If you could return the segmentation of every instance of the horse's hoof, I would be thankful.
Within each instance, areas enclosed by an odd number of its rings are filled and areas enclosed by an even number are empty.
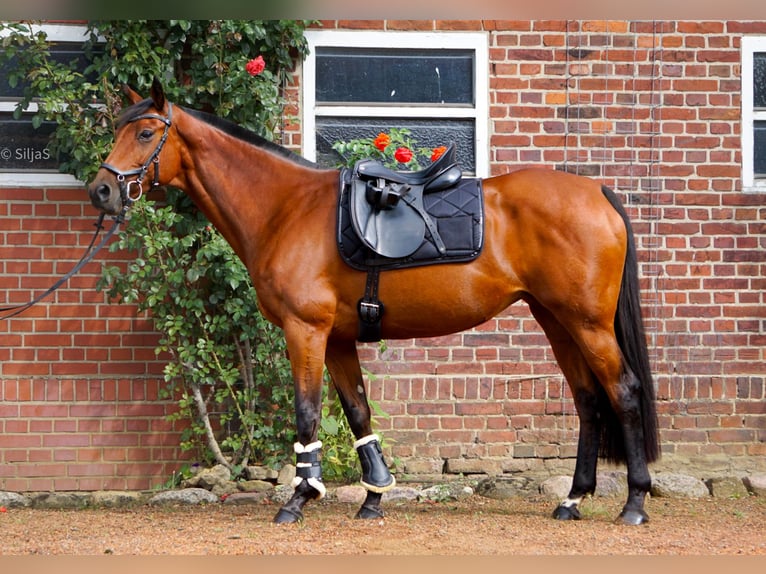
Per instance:
[[[304,518],[303,513],[299,510],[295,510],[283,507],[279,511],[274,518],[273,522],[277,524],[290,524],[295,523],[302,522]]]
[[[580,520],[581,516],[579,511],[576,506],[566,506],[560,505],[553,511],[553,518],[560,520]]]
[[[385,515],[382,509],[379,507],[364,505],[363,504],[355,516],[356,519],[370,519],[383,518]]]
[[[614,523],[632,526],[644,524],[649,522],[649,516],[642,510],[623,510]]]

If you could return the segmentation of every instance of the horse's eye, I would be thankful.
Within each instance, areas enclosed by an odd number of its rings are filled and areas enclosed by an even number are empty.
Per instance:
[[[147,141],[151,140],[154,134],[153,130],[145,129],[139,133],[139,139],[142,141]]]

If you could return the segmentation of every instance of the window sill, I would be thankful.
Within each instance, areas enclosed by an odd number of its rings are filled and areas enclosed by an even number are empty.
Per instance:
[[[0,173],[0,188],[45,188],[49,187],[68,188],[84,188],[85,184],[77,179],[72,175],[60,173],[34,173],[12,172]]]

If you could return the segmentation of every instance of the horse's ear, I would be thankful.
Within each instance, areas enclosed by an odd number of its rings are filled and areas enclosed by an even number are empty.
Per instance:
[[[131,103],[131,104],[135,104],[141,101],[143,98],[132,89],[128,84],[124,84],[122,88],[123,92]]]
[[[157,77],[154,77],[150,92],[150,96],[153,101],[155,107],[158,111],[162,111],[164,109],[166,101],[164,91],[162,85]]]

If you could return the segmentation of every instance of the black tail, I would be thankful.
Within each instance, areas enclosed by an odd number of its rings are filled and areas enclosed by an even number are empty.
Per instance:
[[[628,244],[615,320],[615,331],[626,365],[639,381],[641,389],[641,415],[646,458],[649,463],[657,460],[660,456],[654,386],[651,371],[641,310],[637,258],[634,236],[629,218],[620,200],[611,189],[602,185],[602,191],[605,197],[622,218],[626,227]],[[623,435],[620,424],[613,412],[602,423],[602,431],[600,457],[617,462],[624,462],[625,458]]]

